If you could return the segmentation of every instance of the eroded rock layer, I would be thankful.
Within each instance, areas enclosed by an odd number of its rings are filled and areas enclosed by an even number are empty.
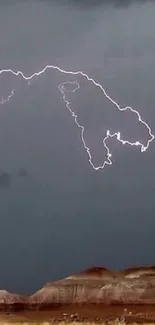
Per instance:
[[[95,267],[52,283],[48,283],[41,289],[34,294],[29,299],[29,303],[32,308],[36,306],[38,307],[67,305],[72,304],[138,304],[155,304],[155,267],[152,266],[145,267],[131,268],[124,271],[114,272],[104,268]]]

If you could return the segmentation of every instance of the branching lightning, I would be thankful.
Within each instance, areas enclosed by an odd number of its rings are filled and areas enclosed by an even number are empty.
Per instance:
[[[145,152],[155,137],[152,133],[151,129],[147,123],[142,119],[138,111],[128,106],[124,108],[120,108],[119,104],[112,99],[107,93],[101,84],[97,83],[94,79],[90,77],[85,73],[81,71],[67,71],[57,66],[50,65],[46,65],[43,69],[38,72],[36,72],[29,76],[25,76],[22,71],[15,71],[11,69],[4,69],[0,70],[0,75],[4,73],[10,73],[16,76],[20,76],[24,79],[30,84],[30,80],[37,76],[41,75],[49,69],[54,69],[64,74],[79,75],[83,76],[85,78],[90,82],[92,82],[95,86],[100,88],[107,100],[108,100],[117,107],[118,110],[122,111],[129,110],[135,114],[139,122],[143,124],[148,129],[149,137],[150,137],[146,145],[138,141],[134,142],[130,142],[121,138],[121,132],[114,133],[110,133],[110,130],[107,130],[106,135],[103,139],[103,144],[107,152],[107,157],[101,165],[95,166],[92,161],[92,157],[90,149],[87,145],[84,138],[85,127],[78,122],[78,117],[72,109],[71,109],[69,101],[66,99],[64,86],[67,84],[76,84],[76,87],[72,90],[68,90],[66,91],[74,92],[81,87],[80,86],[77,81],[71,82],[72,81],[65,82],[59,85],[59,89],[61,93],[66,106],[69,111],[73,117],[76,124],[81,131],[81,138],[84,148],[88,155],[89,162],[95,171],[96,170],[103,169],[107,165],[112,165],[112,159],[111,161],[112,154],[109,148],[106,143],[109,138],[117,137],[115,138],[124,145],[129,144],[127,145],[134,146],[139,146],[141,151],[141,152]],[[10,99],[14,94],[14,88],[9,95],[7,99],[2,98],[0,104],[4,104],[5,102],[10,100]]]

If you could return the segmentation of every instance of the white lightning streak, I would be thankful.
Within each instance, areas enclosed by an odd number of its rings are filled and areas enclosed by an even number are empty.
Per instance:
[[[3,98],[3,96],[0,102],[0,104],[4,104],[4,103],[9,101],[11,97],[15,94],[15,89],[12,89],[10,93],[6,99]]]
[[[128,106],[124,108],[120,108],[119,104],[110,97],[102,86],[101,84],[97,83],[94,79],[90,77],[85,73],[81,71],[67,71],[57,66],[51,65],[46,65],[43,69],[38,72],[36,72],[29,76],[25,76],[23,72],[21,71],[15,71],[11,69],[4,69],[0,70],[0,74],[5,73],[11,73],[16,76],[22,76],[22,78],[26,80],[30,80],[37,76],[39,76],[43,74],[47,69],[55,69],[62,73],[67,74],[76,75],[80,75],[86,78],[88,81],[92,82],[95,86],[100,88],[106,98],[117,107],[118,110],[123,111],[124,111],[128,109],[132,112],[136,114],[138,118],[138,121],[145,125],[148,130],[148,131],[150,138],[147,142],[146,146],[142,143],[138,141],[134,142],[131,142],[121,139],[121,134],[120,132],[114,133],[110,133],[110,130],[107,130],[106,137],[104,137],[103,142],[105,149],[106,147],[107,153],[107,160],[106,160],[100,165],[96,167],[93,163],[92,160],[91,152],[84,139],[84,126],[80,125],[78,121],[78,117],[72,109],[70,108],[69,103],[66,99],[63,85],[67,83],[75,84],[75,82],[67,82],[59,85],[59,89],[61,92],[66,106],[74,118],[76,124],[81,130],[81,137],[84,147],[87,152],[89,158],[89,162],[95,171],[96,170],[102,169],[104,168],[106,164],[111,166],[112,162],[111,159],[112,155],[110,152],[109,148],[106,143],[106,140],[109,138],[116,137],[118,141],[122,143],[123,145],[127,144],[131,146],[139,146],[142,152],[146,151],[151,143],[155,137],[152,133],[151,129],[147,123],[142,119],[138,111]],[[13,96],[14,92],[14,90],[13,89],[10,95],[9,95],[7,99],[0,102],[2,104],[7,101]],[[77,85],[77,87],[73,90],[69,90],[72,92],[76,91],[80,86],[76,81]]]

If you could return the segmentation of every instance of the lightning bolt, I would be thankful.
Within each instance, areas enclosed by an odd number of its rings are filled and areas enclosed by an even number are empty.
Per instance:
[[[15,94],[15,89],[12,89],[10,93],[6,99],[5,100],[2,96],[0,103],[0,104],[4,104],[4,103],[9,101],[11,97]]]
[[[110,133],[110,130],[107,130],[106,135],[103,139],[103,144],[107,152],[107,159],[103,161],[102,165],[97,166],[93,165],[91,153],[89,148],[86,144],[84,137],[84,133],[85,127],[78,122],[78,117],[72,109],[71,109],[69,101],[66,100],[64,85],[67,84],[75,84],[76,82],[76,87],[72,90],[67,91],[74,92],[81,87],[80,86],[77,81],[71,82],[70,81],[63,83],[58,86],[61,93],[66,106],[72,115],[76,124],[81,131],[81,138],[84,148],[88,155],[89,162],[95,171],[96,170],[103,169],[107,165],[112,165],[112,159],[111,161],[112,154],[109,148],[105,142],[110,138],[116,137],[116,139],[124,145],[129,144],[127,145],[134,146],[140,146],[141,152],[145,152],[155,137],[152,133],[151,129],[147,123],[142,119],[138,111],[128,106],[124,108],[120,108],[119,104],[110,97],[105,90],[102,85],[97,82],[91,77],[90,77],[85,73],[81,71],[67,71],[57,66],[51,65],[46,65],[43,69],[38,72],[36,72],[29,76],[25,76],[22,71],[15,71],[11,69],[4,69],[0,70],[0,75],[4,73],[10,73],[16,76],[20,76],[24,79],[28,81],[28,84],[30,84],[30,80],[41,75],[49,69],[54,69],[64,74],[70,74],[75,76],[80,75],[87,79],[88,81],[93,83],[95,86],[100,88],[107,100],[108,100],[117,107],[118,110],[122,111],[129,110],[134,113],[135,113],[137,117],[139,122],[143,124],[148,130],[150,138],[147,142],[146,146],[142,143],[138,141],[134,142],[130,142],[122,139],[120,132],[114,133]],[[0,104],[4,104],[5,102],[10,100],[10,99],[14,94],[14,89],[13,89],[7,99],[2,99]]]

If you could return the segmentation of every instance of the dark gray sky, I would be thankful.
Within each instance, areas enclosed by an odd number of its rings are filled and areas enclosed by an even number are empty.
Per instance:
[[[35,291],[46,282],[68,275],[93,265],[102,265],[116,269],[141,264],[155,264],[154,252],[155,236],[155,206],[154,202],[155,186],[155,141],[150,145],[149,150],[142,154],[137,148],[123,147],[114,140],[110,144],[113,151],[113,165],[97,172],[89,165],[87,155],[83,148],[79,131],[63,102],[58,89],[58,83],[64,81],[64,77],[50,71],[29,86],[19,78],[14,78],[8,74],[0,77],[0,96],[8,93],[9,89],[16,87],[17,92],[10,102],[0,106],[0,209],[0,254],[1,258],[0,279],[0,288],[26,293]],[[47,64],[58,65],[67,70],[83,70],[104,86],[112,98],[119,102],[121,106],[129,105],[138,110],[155,134],[155,32],[155,4],[151,1],[121,1],[105,1],[85,1],[85,6],[81,6],[81,1],[43,1],[6,1],[0,4],[0,69],[9,68],[22,71],[27,75],[40,70]],[[92,107],[89,117],[89,107],[85,107],[89,122],[94,115]],[[81,106],[85,98],[85,86],[81,91]]]

